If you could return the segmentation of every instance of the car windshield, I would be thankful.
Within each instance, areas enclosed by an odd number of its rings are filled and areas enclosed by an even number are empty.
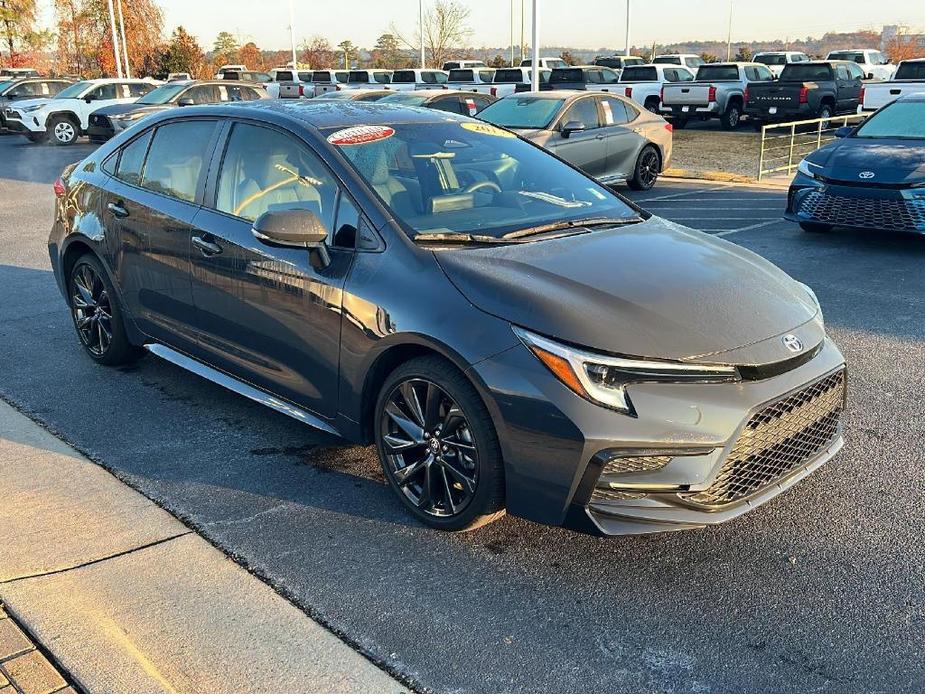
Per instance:
[[[658,81],[658,70],[654,67],[628,67],[623,70],[620,79],[621,82],[637,82]]]
[[[0,95],[2,95],[5,90],[11,85],[12,81],[13,80],[4,80],[0,79]]]
[[[585,81],[584,76],[584,71],[579,68],[560,68],[558,69],[554,69],[550,75],[549,82],[553,84],[560,83],[582,83]]]
[[[852,137],[866,139],[892,138],[925,139],[925,101],[895,101],[869,118],[857,129]]]
[[[396,92],[381,99],[381,103],[399,104],[409,106],[418,106],[424,104],[431,95],[421,94],[413,92]]]
[[[453,69],[449,71],[448,82],[470,82],[474,81],[474,71],[470,69]]]
[[[617,195],[533,145],[491,125],[460,118],[448,118],[442,121],[323,129],[321,134],[345,157],[413,238],[418,235],[473,235],[495,241],[508,234],[541,226],[605,219],[617,224],[638,220],[638,214]]]
[[[495,83],[519,83],[529,81],[529,78],[525,80],[524,75],[522,70],[518,68],[510,68],[506,69],[500,69],[496,71],[493,81]]]
[[[189,85],[177,84],[168,84],[156,88],[141,98],[135,103],[145,105],[161,105],[169,102],[175,96],[187,88]]]
[[[798,82],[811,81],[827,81],[833,79],[832,69],[829,65],[823,64],[788,64],[783,70],[781,74],[781,81],[794,81]]]
[[[652,63],[659,64],[674,64],[678,65],[682,64],[681,58],[674,56],[659,56],[654,59]]]
[[[739,68],[734,65],[706,65],[698,68],[697,77],[697,81],[737,81],[739,78]]]
[[[416,76],[414,70],[398,70],[393,73],[392,78],[393,83],[412,83],[416,82]]]
[[[84,91],[93,86],[93,82],[89,81],[82,81],[72,85],[63,90],[53,97],[55,99],[63,99],[79,97]]]
[[[894,81],[907,80],[925,80],[925,61],[920,61],[916,62],[905,62],[901,63],[894,77]]]
[[[864,55],[862,53],[850,51],[846,51],[844,52],[833,52],[828,55],[828,59],[837,60],[844,60],[859,63],[865,63]]]
[[[767,54],[763,55],[759,55],[755,57],[755,61],[767,65],[773,65],[778,66],[786,64],[786,56],[782,54]]]
[[[504,127],[522,129],[542,129],[548,127],[563,104],[565,99],[534,96],[510,96],[493,103],[479,113],[479,119]]]

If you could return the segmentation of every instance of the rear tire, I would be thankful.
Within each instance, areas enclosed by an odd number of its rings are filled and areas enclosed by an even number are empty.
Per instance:
[[[817,118],[822,119],[821,127],[823,131],[829,128],[831,124],[831,119],[834,114],[832,106],[828,104],[822,104],[817,114]]]
[[[649,191],[655,184],[661,171],[661,157],[657,149],[651,145],[646,145],[640,153],[637,159],[632,177],[627,182],[629,187],[635,191]]]
[[[400,366],[387,378],[380,391],[375,408],[375,441],[386,479],[407,510],[425,525],[444,531],[462,531],[474,529],[504,515],[504,474],[501,450],[496,431],[486,407],[472,384],[453,364],[438,356],[415,358]]]
[[[645,101],[644,108],[648,111],[657,115],[660,114],[660,100],[656,97],[651,97]]]
[[[74,144],[80,135],[79,126],[75,123],[73,119],[67,116],[58,115],[51,118],[48,125],[48,130],[51,134],[51,138],[56,145],[67,146]]]
[[[75,262],[67,276],[68,301],[79,340],[88,356],[99,364],[115,366],[133,362],[142,355],[141,350],[131,344],[126,333],[123,314],[115,290],[98,258],[91,253],[86,253]]]
[[[832,231],[833,227],[834,226],[825,224],[809,222],[801,222],[799,225],[803,231],[810,233],[826,233]]]
[[[733,102],[728,104],[726,109],[720,118],[722,126],[725,130],[730,131],[737,129],[741,122],[741,105],[737,102]]]

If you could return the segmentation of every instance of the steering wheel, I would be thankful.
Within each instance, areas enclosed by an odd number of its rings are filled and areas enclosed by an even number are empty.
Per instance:
[[[467,194],[475,192],[484,188],[491,188],[498,194],[502,193],[502,190],[498,184],[488,180],[481,180],[473,183],[466,187],[463,192]]]

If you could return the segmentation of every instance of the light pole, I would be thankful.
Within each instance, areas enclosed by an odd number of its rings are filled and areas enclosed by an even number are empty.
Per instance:
[[[290,23],[289,27],[290,31],[291,48],[292,56],[292,67],[293,71],[297,71],[298,67],[295,36],[294,33],[294,11],[293,0],[290,0],[289,5],[289,13]]]
[[[425,46],[424,23],[424,17],[423,0],[419,0],[419,22],[420,44],[420,68],[425,70]]]
[[[119,45],[116,28],[115,15],[113,5],[113,0],[108,0],[108,7],[111,29],[111,34],[112,38],[117,76],[121,79],[123,76],[123,72]]]
[[[625,44],[625,55],[628,56],[630,55],[631,46],[630,35],[630,0],[626,0],[626,21]]]
[[[540,86],[539,80],[540,58],[539,35],[539,0],[533,0],[532,5],[532,49],[531,72],[532,91],[540,91]]]
[[[514,36],[514,23],[515,19],[514,0],[510,0],[510,39],[511,61],[510,60],[511,67],[514,67],[515,61]]]
[[[732,57],[731,49],[732,49],[732,37],[733,16],[734,0],[730,0],[729,7],[729,16],[727,40],[727,62],[731,61]]]
[[[521,62],[525,57],[525,3],[524,5],[525,0],[521,0],[521,29],[520,52]]]
[[[126,40],[124,15],[122,5],[122,0],[118,0],[117,4],[122,50],[123,57],[125,65],[125,77],[131,79],[131,72]]]

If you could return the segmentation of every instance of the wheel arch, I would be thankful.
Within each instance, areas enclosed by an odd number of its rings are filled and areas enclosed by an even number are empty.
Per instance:
[[[368,443],[374,440],[375,406],[382,386],[390,374],[401,365],[415,358],[429,356],[438,356],[453,365],[474,387],[498,429],[498,413],[493,401],[487,394],[488,388],[468,362],[454,350],[443,343],[419,334],[394,335],[389,344],[382,347],[374,357],[365,373],[359,404],[359,418],[360,430],[363,441]]]
[[[65,109],[65,110],[54,111],[49,113],[46,118],[46,124],[50,123],[53,118],[62,116],[72,121],[79,131],[82,131],[81,121],[78,115],[73,111]]]

